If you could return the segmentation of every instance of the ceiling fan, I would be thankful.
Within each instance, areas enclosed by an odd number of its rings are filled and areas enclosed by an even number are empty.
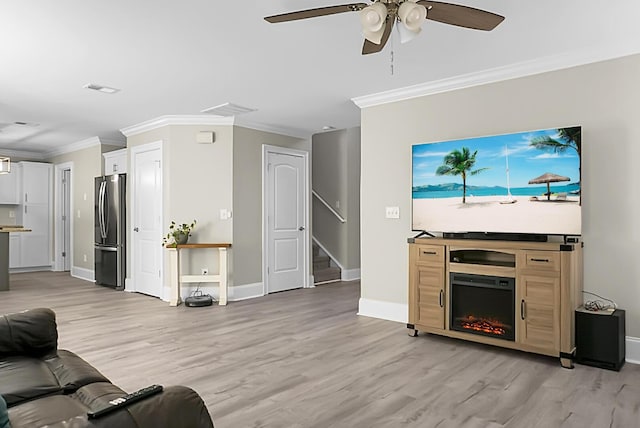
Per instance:
[[[348,12],[360,12],[360,18],[365,39],[362,51],[363,56],[381,51],[387,42],[394,24],[398,21],[398,29],[402,43],[411,40],[420,33],[422,24],[427,19],[447,24],[479,30],[490,31],[503,21],[505,17],[487,11],[461,5],[429,0],[373,0],[372,4],[362,3],[355,3],[308,9],[265,17],[264,19],[271,23],[277,23],[304,19]]]

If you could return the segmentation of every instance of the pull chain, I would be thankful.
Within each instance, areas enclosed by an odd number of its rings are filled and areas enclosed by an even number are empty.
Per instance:
[[[394,74],[394,57],[393,44],[390,53],[390,73],[392,77]]]

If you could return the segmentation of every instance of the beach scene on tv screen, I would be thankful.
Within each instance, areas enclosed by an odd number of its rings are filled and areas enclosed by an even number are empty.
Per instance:
[[[581,235],[581,127],[566,127],[433,143],[416,144],[412,148],[412,229],[433,232],[488,232]]]

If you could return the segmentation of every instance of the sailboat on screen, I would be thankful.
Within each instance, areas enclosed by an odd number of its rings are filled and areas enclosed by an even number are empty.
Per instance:
[[[512,197],[510,190],[510,178],[509,173],[508,152],[508,147],[509,146],[505,145],[506,170],[507,184],[507,198],[499,202],[502,204],[511,204],[516,202],[518,201]]]

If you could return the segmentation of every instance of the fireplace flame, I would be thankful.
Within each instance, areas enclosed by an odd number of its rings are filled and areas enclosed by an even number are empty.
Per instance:
[[[467,329],[499,336],[505,335],[507,332],[504,324],[497,320],[493,320],[484,318],[477,318],[471,315],[467,316],[468,317],[463,318],[460,324],[462,328]]]

